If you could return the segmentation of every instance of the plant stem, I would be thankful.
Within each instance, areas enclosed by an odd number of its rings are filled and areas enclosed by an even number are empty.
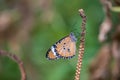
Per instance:
[[[86,15],[84,13],[83,9],[79,9],[79,12],[82,19],[82,23],[81,27],[82,31],[81,32],[81,36],[79,48],[78,60],[77,64],[76,69],[75,79],[73,80],[80,80],[80,73],[82,65],[82,60],[84,52],[84,48],[85,44],[84,46],[85,41],[86,27],[85,28],[86,24]]]

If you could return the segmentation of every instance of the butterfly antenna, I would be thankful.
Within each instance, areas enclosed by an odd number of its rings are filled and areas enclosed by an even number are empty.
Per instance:
[[[85,28],[86,24],[86,16],[83,9],[79,9],[79,12],[82,19],[82,23],[81,28],[82,29],[81,34],[80,42],[79,49],[78,60],[77,64],[76,69],[75,79],[73,80],[80,80],[80,73],[82,65],[82,60],[84,52],[85,41],[86,27]]]

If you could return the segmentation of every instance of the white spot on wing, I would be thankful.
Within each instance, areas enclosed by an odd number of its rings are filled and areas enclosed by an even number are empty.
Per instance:
[[[55,57],[56,55],[55,48],[52,46],[51,49],[54,55]]]

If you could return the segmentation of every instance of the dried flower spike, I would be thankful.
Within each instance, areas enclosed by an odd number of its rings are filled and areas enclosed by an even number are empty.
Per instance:
[[[84,52],[84,47],[85,39],[86,27],[85,29],[86,23],[86,15],[84,13],[83,9],[80,9],[79,12],[82,19],[82,23],[81,27],[82,31],[81,32],[81,36],[79,48],[78,60],[76,70],[75,79],[73,80],[80,80],[80,73],[82,65],[82,60]]]

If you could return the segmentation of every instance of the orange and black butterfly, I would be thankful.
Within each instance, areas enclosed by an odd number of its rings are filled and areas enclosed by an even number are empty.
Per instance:
[[[61,58],[67,59],[68,58],[69,59],[73,57],[74,55],[75,57],[76,51],[76,39],[73,33],[69,33],[71,34],[61,39],[52,46],[51,47],[47,52],[46,57],[47,59],[52,60],[58,59]]]

